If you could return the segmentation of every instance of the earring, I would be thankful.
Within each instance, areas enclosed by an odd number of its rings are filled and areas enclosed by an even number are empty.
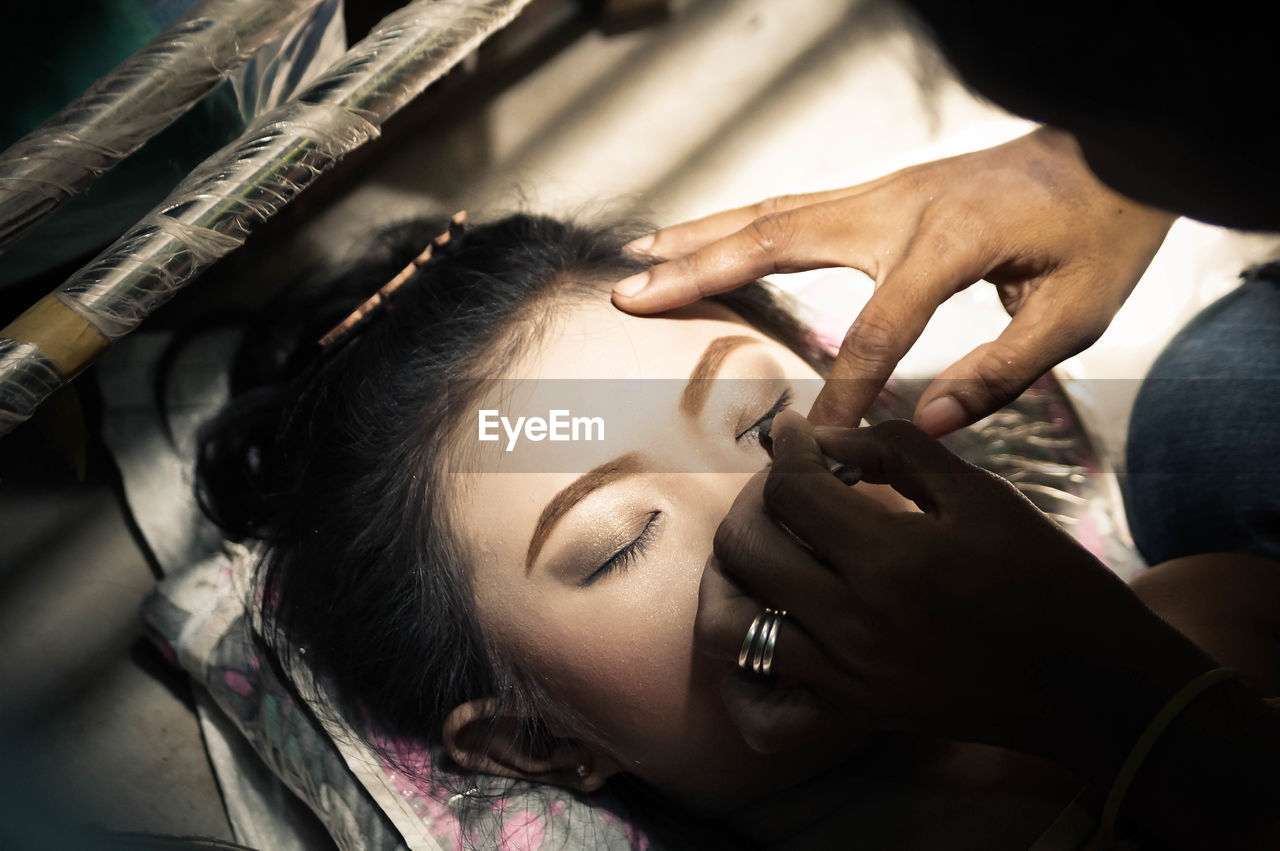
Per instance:
[[[584,778],[588,776],[591,771],[590,767],[585,763],[579,762],[576,767],[576,773],[579,778]]]

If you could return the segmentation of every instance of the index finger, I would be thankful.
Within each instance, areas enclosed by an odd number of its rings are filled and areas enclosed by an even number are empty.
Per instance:
[[[777,608],[801,612],[825,611],[830,602],[842,596],[841,585],[832,572],[822,564],[790,533],[779,526],[765,511],[763,493],[769,471],[763,471],[752,479],[740,494],[717,529],[713,542],[713,552],[719,565],[741,583],[754,597]]]
[[[674,259],[691,253],[747,227],[755,220],[777,213],[857,195],[874,188],[895,175],[891,174],[849,187],[815,192],[775,196],[756,203],[716,213],[660,229],[629,244],[627,250],[665,259]]]
[[[790,410],[776,415],[773,427],[774,462],[765,481],[763,494],[766,512],[780,522],[828,564],[847,567],[849,554],[855,545],[863,556],[875,560],[893,534],[890,514],[884,506],[845,484],[829,472],[813,429],[803,417]]]
[[[656,265],[614,285],[613,304],[629,312],[647,314],[673,309],[712,295],[730,290],[769,274],[801,271],[818,268],[846,266],[870,273],[875,261],[865,247],[883,244],[887,225],[868,212],[851,206],[845,198],[773,213],[753,220],[744,227],[685,256]]]

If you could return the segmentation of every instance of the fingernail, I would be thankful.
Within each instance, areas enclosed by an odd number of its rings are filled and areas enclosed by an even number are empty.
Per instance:
[[[917,418],[917,425],[928,434],[935,437],[949,433],[964,426],[967,420],[967,415],[964,409],[953,396],[943,396],[929,402],[920,412]]]
[[[625,253],[643,254],[648,253],[655,243],[656,239],[654,234],[650,234],[638,238],[626,244],[622,250]]]
[[[613,290],[615,294],[628,298],[635,296],[643,290],[647,285],[649,281],[650,273],[646,271],[622,280],[615,284]]]

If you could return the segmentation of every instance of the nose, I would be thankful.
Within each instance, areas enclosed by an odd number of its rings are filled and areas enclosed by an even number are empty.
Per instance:
[[[707,554],[710,555],[715,532],[730,510],[740,500],[761,499],[760,488],[751,486],[759,473],[734,472],[699,475],[696,485],[696,513],[703,526]]]
[[[769,465],[769,457],[763,449],[747,452],[738,447],[728,446],[714,434],[704,434],[696,428],[690,428],[678,445],[668,444],[665,448],[669,462],[682,472],[673,477],[675,487],[669,492],[679,495],[681,513],[696,525],[696,545],[700,555],[711,557],[714,537],[717,529],[737,500],[751,497],[743,491]],[[756,499],[761,499],[757,488]]]

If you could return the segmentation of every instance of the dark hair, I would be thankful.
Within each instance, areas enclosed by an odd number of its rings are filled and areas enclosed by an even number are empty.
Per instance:
[[[519,665],[495,653],[476,623],[467,562],[434,479],[443,462],[450,413],[498,364],[512,360],[541,333],[549,316],[567,299],[601,295],[601,285],[647,267],[650,261],[621,252],[631,234],[624,228],[589,228],[539,216],[515,215],[461,232],[347,337],[322,351],[315,341],[416,255],[441,226],[420,220],[395,226],[374,239],[360,260],[264,315],[236,356],[231,375],[232,402],[200,432],[197,466],[198,495],[207,513],[232,537],[260,539],[266,545],[257,585],[264,598],[264,636],[291,677],[318,675],[334,685],[340,710],[394,739],[438,740],[442,723],[454,707],[470,699],[493,697],[514,714],[531,719],[523,745],[538,751],[551,741],[544,721],[558,711]],[[758,282],[716,299],[811,362],[821,364],[822,354],[807,342],[806,329]]]

